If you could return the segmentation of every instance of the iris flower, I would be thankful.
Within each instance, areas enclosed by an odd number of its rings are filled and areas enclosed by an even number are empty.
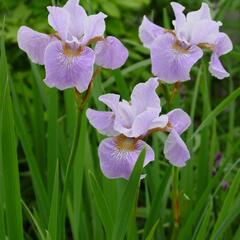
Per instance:
[[[161,108],[160,99],[156,93],[156,89],[159,84],[157,78],[150,78],[147,82],[137,84],[134,88],[132,93],[130,102],[124,100],[120,101],[120,96],[116,94],[106,94],[99,97],[99,100],[107,105],[110,111],[98,111],[91,109],[87,109],[87,117],[92,126],[96,128],[101,133],[109,137],[100,142],[98,150],[100,161],[100,166],[105,176],[109,178],[123,178],[128,179],[141,152],[143,148],[146,148],[146,154],[144,162],[145,167],[149,162],[154,160],[154,150],[143,140],[152,133],[160,131],[169,133],[164,145],[164,154],[173,166],[183,167],[190,156],[189,152],[186,145],[183,141],[180,136],[188,127],[191,121],[189,116],[182,109],[175,109],[167,114],[161,114]]]
[[[223,23],[212,20],[209,7],[206,3],[202,3],[201,8],[197,11],[189,12],[186,16],[183,12],[185,8],[180,4],[172,1],[171,5],[175,15],[175,19],[173,22],[174,30],[165,29],[153,23],[144,16],[142,23],[139,29],[139,36],[144,46],[150,49],[152,68],[152,73],[160,79],[168,83],[174,83],[180,81],[185,81],[190,79],[190,71],[192,67],[203,55],[203,48],[212,51],[211,59],[209,65],[209,70],[212,75],[219,79],[222,79],[229,76],[229,74],[224,68],[219,59],[219,57],[231,51],[232,49],[232,43],[227,34],[219,31],[219,28]]]
[[[97,14],[88,16],[83,8],[79,5],[78,0],[70,0],[62,7],[51,6],[47,7],[49,13],[48,18],[49,25],[54,29],[55,33],[49,35],[35,31],[28,27],[22,26],[18,32],[18,43],[20,48],[25,51],[31,60],[35,63],[40,64],[45,66],[46,74],[45,83],[50,87],[55,87],[61,90],[74,87],[80,92],[85,91],[88,87],[93,75],[94,63],[104,68],[115,69],[124,64],[128,56],[128,51],[118,39],[112,36],[104,37],[105,27],[105,19],[107,16],[101,12]],[[91,44],[96,44],[94,49],[90,48]]]

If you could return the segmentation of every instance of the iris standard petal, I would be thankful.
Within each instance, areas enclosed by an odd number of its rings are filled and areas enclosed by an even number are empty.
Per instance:
[[[185,143],[184,142],[175,130],[173,129],[170,133],[165,142],[164,147],[164,154],[166,159],[173,165],[178,167],[182,167],[185,166],[186,162],[186,161],[190,159],[190,154],[188,149]]]
[[[180,4],[176,2],[171,2],[171,4],[175,17],[175,21],[174,19],[173,24],[175,28],[176,34],[179,35],[182,28],[183,28],[186,23],[186,18],[184,13],[183,12],[185,8],[185,7]]]
[[[149,48],[153,42],[157,37],[165,32],[164,28],[161,27],[153,23],[145,16],[144,15],[143,20],[139,28],[139,37],[142,42],[144,46],[145,47]]]
[[[97,42],[96,46],[95,47],[96,60],[95,62],[96,64],[105,68],[114,69],[120,68],[126,61],[128,57],[128,51],[125,46],[121,43],[121,41],[116,38],[112,36],[108,36],[108,37],[101,41]]]
[[[106,94],[99,97],[99,100],[104,103],[114,112],[116,112],[117,111],[120,98],[121,97],[117,94],[113,94],[109,93],[110,94]]]
[[[114,129],[119,132],[127,136],[131,136],[132,134],[132,126],[136,116],[136,109],[126,101],[124,100],[120,102],[119,102],[117,110],[115,113],[116,119],[115,117]]]
[[[50,87],[55,87],[61,90],[68,89],[66,88],[76,87],[79,92],[85,91],[88,87],[92,77],[93,73],[93,66],[95,58],[94,53],[91,49],[86,47],[79,53],[71,52],[66,55],[63,44],[59,41],[55,41],[48,45],[47,50],[46,48],[44,63],[45,61],[46,76],[45,83]]]
[[[190,36],[191,36],[190,39],[191,44],[195,44],[196,45],[201,43],[205,43],[212,44],[214,43],[219,33],[219,23],[215,21],[211,20],[202,20],[192,24],[194,25],[193,26],[192,29]]]
[[[17,39],[20,50],[21,49],[26,52],[28,56],[32,61],[33,62],[39,64],[44,64],[44,55],[46,48],[50,42],[55,38],[48,35],[35,31],[28,27],[24,26],[22,26],[18,31],[17,35]]]
[[[159,116],[153,120],[149,129],[163,129],[167,127],[168,121],[168,115],[164,114],[164,115]]]
[[[229,77],[229,73],[225,70],[217,55],[218,54],[213,53],[211,57],[211,59],[209,65],[209,72],[215,77],[219,79],[223,79],[224,78]]]
[[[187,22],[189,22],[193,23],[203,19],[211,20],[210,8],[209,8],[208,4],[204,3],[202,3],[201,8],[199,10],[190,12],[186,15]]]
[[[150,78],[149,80],[143,83],[140,83],[135,86],[132,92],[131,97],[131,105],[134,106],[137,111],[137,113],[140,113],[146,110],[148,109],[146,108],[154,108],[159,110],[159,114],[161,110],[160,99],[156,92],[157,86],[158,88],[159,83],[157,78]]]
[[[169,83],[174,83],[178,81],[185,81],[190,79],[190,71],[193,65],[202,57],[203,53],[201,49],[197,46],[193,46],[189,48],[185,48],[178,45],[173,34],[167,33],[157,38],[151,47],[152,73],[159,78],[159,79]]]
[[[188,114],[181,109],[178,108],[173,110],[168,113],[167,114],[168,118],[168,122],[170,123],[172,127],[178,134],[182,134],[190,125],[191,123],[191,119]]]
[[[79,1],[77,0],[68,0],[66,4],[64,5],[63,9],[64,9],[68,12],[70,16],[69,31],[70,34],[75,37],[80,41],[84,34],[84,26],[85,22],[87,19],[87,15],[83,7],[79,6]]]
[[[135,164],[140,154],[144,147],[146,147],[146,154],[144,162],[145,167],[149,162],[154,160],[154,153],[151,147],[143,141],[139,140],[126,138],[122,136],[119,136],[114,138],[108,138],[102,141],[99,146],[98,153],[100,160],[100,166],[102,171],[106,177],[111,179],[114,178],[123,178],[128,179],[131,174]]]
[[[147,110],[137,115],[133,122],[131,130],[129,133],[128,137],[137,137],[144,136],[152,126],[153,121],[158,117],[159,113],[158,109],[150,108],[147,109]]]
[[[70,16],[68,12],[64,9],[60,7],[48,6],[50,7],[47,7],[49,13],[48,18],[49,25],[58,33],[63,40],[66,40],[68,36],[69,27],[70,21]]]
[[[95,38],[96,37],[103,36],[105,31],[105,18],[108,16],[101,12],[100,13],[93,15],[88,16],[87,20],[85,22],[84,27],[84,31],[83,44],[85,44],[90,40]]]
[[[88,109],[86,113],[88,119],[92,126],[97,129],[100,133],[109,136],[114,136],[117,134],[118,134],[113,128],[115,117],[113,112],[101,111],[97,111],[92,109]]]

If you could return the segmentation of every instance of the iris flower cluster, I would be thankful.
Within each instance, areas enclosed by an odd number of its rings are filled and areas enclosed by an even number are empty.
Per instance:
[[[20,48],[27,53],[30,59],[34,62],[45,66],[46,74],[45,83],[50,87],[55,87],[61,90],[74,87],[80,92],[84,92],[88,87],[92,78],[94,69],[94,64],[105,68],[114,69],[118,68],[124,64],[128,57],[128,51],[117,38],[110,36],[104,37],[105,27],[105,19],[107,16],[101,12],[97,14],[88,16],[83,8],[79,5],[78,0],[70,0],[62,7],[57,7],[51,6],[47,7],[48,13],[48,24],[56,31],[49,35],[37,32],[25,26],[21,27],[18,32],[18,43]],[[89,47],[95,43],[95,49]]]
[[[144,46],[150,49],[153,77],[144,83],[137,84],[132,91],[130,101],[121,100],[119,95],[110,93],[100,96],[99,100],[108,106],[109,111],[98,111],[89,108],[86,113],[89,122],[101,133],[109,137],[101,141],[98,150],[101,170],[107,178],[123,178],[128,179],[143,148],[147,149],[143,166],[154,160],[154,151],[145,141],[148,136],[156,132],[164,132],[168,134],[164,144],[164,156],[173,166],[183,167],[190,158],[188,148],[180,136],[190,126],[191,120],[187,113],[181,109],[177,108],[165,114],[161,113],[161,102],[156,90],[161,80],[167,83],[173,83],[185,81],[190,79],[190,71],[192,67],[203,55],[203,49],[211,50],[211,59],[209,63],[209,70],[212,75],[220,79],[230,76],[220,62],[220,57],[232,50],[232,43],[228,36],[219,30],[222,23],[212,20],[209,7],[204,2],[198,11],[189,12],[186,16],[183,12],[185,8],[179,3],[171,2],[175,17],[173,23],[174,29],[165,29],[154,24],[145,15],[139,30],[139,36]],[[126,61],[128,57],[128,51],[118,39],[112,36],[104,37],[106,14],[100,13],[88,16],[83,8],[79,5],[78,0],[70,0],[62,7],[48,6],[48,23],[55,31],[50,35],[37,32],[25,26],[21,27],[18,32],[18,45],[25,52],[33,62],[45,66],[46,74],[44,82],[50,87],[55,87],[61,90],[69,88],[74,88],[81,93],[87,90],[93,78],[95,65],[110,69],[120,68]]]
[[[206,3],[202,3],[201,8],[197,11],[190,12],[185,16],[183,12],[185,8],[180,4],[172,1],[171,5],[175,15],[175,19],[173,22],[174,29],[165,29],[153,23],[144,16],[142,23],[139,29],[139,36],[144,46],[150,49],[152,65],[152,73],[160,79],[168,83],[182,82],[183,81],[190,80],[190,71],[192,67],[203,55],[203,49],[209,49],[212,53],[209,68],[210,73],[218,79],[222,79],[229,76],[229,73],[225,70],[218,58],[232,50],[232,43],[227,34],[219,31],[219,28],[223,23],[212,20],[209,7]]]
[[[114,178],[121,177],[127,179],[130,175],[142,149],[146,147],[146,154],[144,162],[144,166],[154,159],[154,151],[143,139],[155,132],[168,132],[169,134],[164,146],[164,154],[171,164],[182,168],[190,157],[187,147],[180,136],[188,127],[191,121],[189,116],[181,109],[175,109],[166,114],[161,114],[161,106],[160,99],[155,91],[159,84],[158,78],[150,78],[147,82],[137,84],[132,91],[130,102],[124,100],[120,101],[120,96],[116,94],[108,94],[100,96],[99,99],[109,107],[111,111],[98,111],[91,109],[87,109],[87,117],[90,123],[101,133],[110,136],[101,142],[98,151],[100,161],[100,165],[103,172],[108,178]]]

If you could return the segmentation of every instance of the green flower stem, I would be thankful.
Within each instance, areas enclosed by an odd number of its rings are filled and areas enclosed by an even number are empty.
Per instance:
[[[64,181],[63,185],[63,189],[61,201],[61,207],[60,218],[61,224],[59,224],[59,227],[62,229],[59,229],[59,233],[61,233],[58,239],[64,238],[65,222],[66,213],[67,203],[66,205],[67,199],[67,195],[69,187],[71,174],[74,161],[76,154],[78,144],[79,140],[80,132],[80,128],[83,112],[82,110],[78,109],[77,112],[77,118],[73,142],[68,159],[67,167]]]
[[[94,73],[91,81],[85,95],[82,99],[80,95],[77,91],[76,94],[76,101],[78,105],[77,114],[76,124],[73,142],[68,159],[66,172],[64,181],[63,186],[63,191],[61,201],[61,207],[60,218],[61,224],[59,224],[60,229],[59,230],[60,235],[58,239],[64,238],[65,234],[64,232],[65,228],[65,222],[67,203],[66,205],[67,199],[67,195],[70,183],[71,175],[74,163],[74,158],[75,160],[80,134],[80,128],[82,120],[84,116],[84,108],[90,96],[91,91],[93,86],[93,83],[95,79],[100,72],[101,68],[97,68]]]

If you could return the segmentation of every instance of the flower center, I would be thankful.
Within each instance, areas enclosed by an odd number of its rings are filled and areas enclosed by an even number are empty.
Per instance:
[[[119,150],[124,151],[132,151],[136,150],[136,147],[137,139],[131,138],[129,138],[123,135],[120,135],[115,138],[116,146]]]
[[[189,47],[185,46],[184,43],[179,42],[181,41],[176,41],[173,45],[173,49],[180,53],[185,54],[189,53],[188,52]]]
[[[81,46],[77,48],[72,48],[67,44],[65,43],[63,47],[64,53],[65,56],[70,57],[76,57],[80,55],[83,49],[82,46]]]

